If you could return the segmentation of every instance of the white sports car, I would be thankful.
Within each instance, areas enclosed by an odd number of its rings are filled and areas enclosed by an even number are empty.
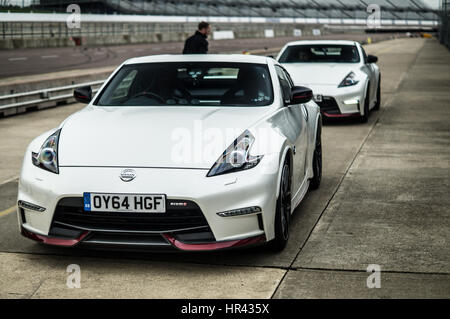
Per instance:
[[[295,87],[285,69],[271,58],[240,55],[162,55],[128,60],[115,71],[93,98],[90,87],[75,90],[74,98],[89,105],[68,118],[58,127],[34,139],[27,149],[19,182],[18,203],[18,217],[21,233],[28,238],[47,244],[64,246],[85,245],[100,245],[116,247],[173,248],[190,251],[222,249],[269,242],[273,249],[283,249],[289,237],[289,217],[309,189],[319,187],[322,173],[321,118],[319,108],[312,100],[312,92],[308,88]]]
[[[379,67],[375,64],[378,60],[377,56],[367,55],[364,49],[358,42],[350,41],[316,40],[312,41],[298,41],[288,43],[280,52],[277,59],[290,73],[296,85],[307,86],[313,90],[315,102],[319,105],[323,116],[328,118],[360,116],[363,123],[368,121],[370,109],[379,110],[381,97],[380,90],[381,78]]]

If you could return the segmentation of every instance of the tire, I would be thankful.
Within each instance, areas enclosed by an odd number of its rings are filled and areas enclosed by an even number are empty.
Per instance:
[[[381,102],[381,74],[380,74],[378,83],[377,96],[377,101],[373,109],[376,111],[380,110]]]
[[[321,183],[322,173],[322,142],[321,138],[322,128],[322,121],[320,120],[318,124],[315,146],[312,165],[313,169],[314,176],[313,177],[310,181],[309,189],[311,190],[315,190],[319,188]]]
[[[276,206],[275,223],[275,238],[269,244],[270,250],[277,252],[282,251],[285,247],[288,241],[289,237],[289,230],[291,210],[291,185],[290,168],[288,162],[286,161],[283,166],[282,176],[281,174],[280,191]]]
[[[368,122],[370,110],[369,111],[370,97],[370,83],[369,86],[367,90],[364,105],[364,115],[361,116],[361,121],[362,123],[366,123]]]

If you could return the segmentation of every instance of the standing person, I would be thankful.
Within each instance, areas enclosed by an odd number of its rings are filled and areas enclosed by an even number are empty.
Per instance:
[[[211,32],[211,28],[209,23],[205,22],[201,22],[198,26],[198,29],[193,36],[190,37],[186,40],[184,49],[182,54],[208,54],[208,45],[207,37]]]

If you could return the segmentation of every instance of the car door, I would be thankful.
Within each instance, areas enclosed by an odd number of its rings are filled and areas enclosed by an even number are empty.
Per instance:
[[[364,69],[365,71],[368,75],[370,82],[370,95],[371,105],[375,98],[376,100],[377,82],[376,71],[374,65],[371,63],[367,63],[367,55],[363,47],[361,45],[361,50],[363,55],[364,65]]]
[[[292,182],[293,198],[297,193],[305,177],[307,142],[308,142],[307,135],[307,118],[308,114],[305,106],[301,104],[294,104],[284,108],[285,116],[285,123],[281,124],[284,126],[284,131],[289,140],[294,150],[293,162],[293,177]],[[281,88],[282,88],[283,99],[290,102],[293,83],[289,75],[286,70],[279,66],[276,66],[277,73]]]

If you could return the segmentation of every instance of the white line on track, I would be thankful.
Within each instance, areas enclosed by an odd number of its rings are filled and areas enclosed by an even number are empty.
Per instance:
[[[19,176],[16,176],[12,177],[3,181],[0,182],[0,186],[1,186],[8,183],[13,181],[19,178]]]
[[[41,56],[42,59],[48,59],[57,58],[60,56],[56,55],[47,55],[45,56]]]
[[[18,57],[16,58],[10,58],[7,60],[12,61],[24,61],[28,59],[27,57]]]

